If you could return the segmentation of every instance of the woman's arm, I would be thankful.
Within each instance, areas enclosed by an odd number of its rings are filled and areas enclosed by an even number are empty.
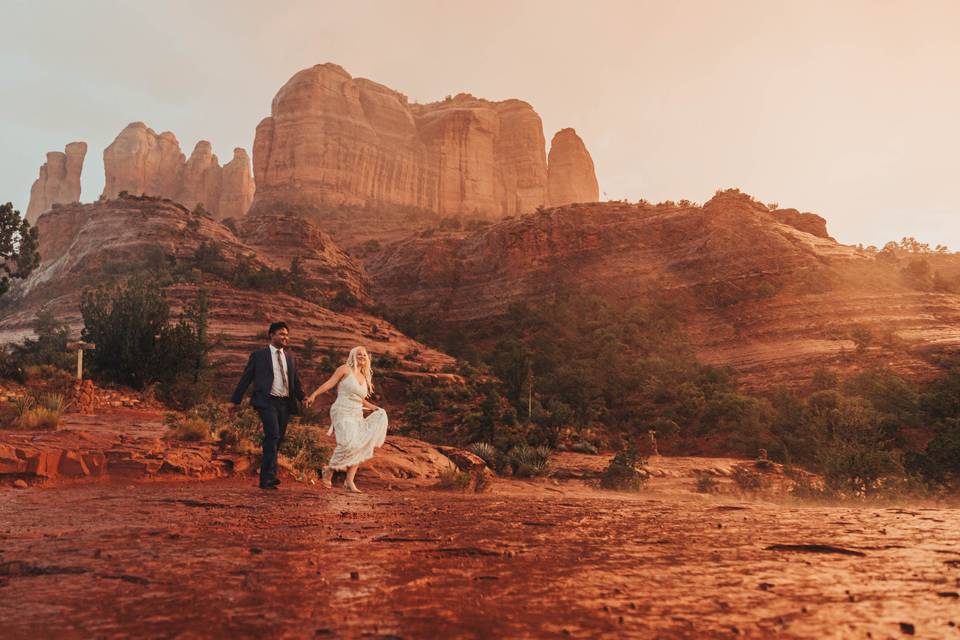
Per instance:
[[[307,399],[307,404],[312,404],[316,397],[332,389],[342,378],[348,372],[348,368],[346,365],[342,365],[337,368],[327,381],[325,382],[312,393]]]
[[[371,403],[365,398],[363,398],[362,401],[364,408],[365,408],[371,411],[375,411],[380,409],[381,408]]]

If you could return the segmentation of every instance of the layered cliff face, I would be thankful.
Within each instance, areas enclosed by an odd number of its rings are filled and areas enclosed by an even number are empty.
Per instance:
[[[87,150],[87,144],[83,142],[73,142],[66,145],[64,152],[48,152],[46,162],[40,167],[38,179],[32,184],[26,219],[33,224],[42,213],[50,210],[54,204],[67,204],[79,201],[81,192],[80,182],[83,163]]]
[[[866,252],[834,242],[817,223],[809,233],[797,227],[817,220],[783,216],[741,193],[723,192],[702,207],[645,206],[616,203],[566,206],[503,222],[476,232],[437,233],[409,238],[369,258],[367,266],[375,299],[395,312],[412,314],[450,331],[481,332],[516,303],[539,304],[576,291],[599,295],[619,306],[668,299],[683,317],[693,346],[703,361],[735,367],[752,387],[805,383],[820,365],[840,370],[873,364],[891,366],[912,377],[933,371],[924,354],[925,349],[960,349],[960,295],[912,288],[901,279],[901,267],[885,265]],[[874,336],[865,345],[863,335]]]
[[[198,141],[189,159],[185,157],[175,136],[170,131],[157,134],[143,123],[136,122],[128,125],[104,151],[105,188],[102,197],[110,199],[125,191],[130,194],[167,197],[182,203],[192,209],[198,204],[219,219],[244,216],[252,200],[255,189],[246,152],[242,149],[235,149],[233,160],[222,168],[208,141]]]
[[[32,333],[32,320],[40,307],[51,311],[77,334],[83,325],[78,306],[82,288],[111,281],[116,274],[157,276],[175,274],[165,292],[175,308],[183,308],[204,288],[210,299],[210,334],[224,336],[213,357],[223,363],[216,373],[225,385],[235,381],[250,351],[263,345],[262,335],[271,320],[285,320],[290,324],[295,348],[311,337],[318,352],[329,347],[342,351],[363,343],[374,355],[391,355],[415,373],[451,367],[454,359],[408,338],[386,321],[350,305],[333,312],[329,303],[347,291],[355,302],[368,300],[362,266],[337,248],[328,237],[302,219],[279,216],[242,220],[240,238],[219,222],[194,214],[176,203],[157,198],[129,197],[92,204],[58,207],[39,218],[42,264],[26,281],[18,282],[4,298],[6,305],[0,312],[0,343],[18,341]],[[226,274],[238,269],[288,269],[294,256],[301,259],[299,281],[310,289],[306,296],[293,295],[289,290],[240,288],[203,268],[196,260],[201,246],[218,248],[218,271]],[[317,363],[300,363],[314,381],[330,372],[316,371]]]
[[[450,217],[498,219],[507,216],[530,212],[547,202],[548,169],[541,119],[528,103],[518,100],[492,102],[464,94],[428,105],[410,105],[404,95],[367,79],[353,78],[338,65],[323,64],[298,72],[276,93],[270,115],[258,125],[253,154],[257,191],[253,207],[255,212],[287,209],[324,214],[344,205],[354,207],[400,206]]]
[[[567,128],[557,132],[552,140],[548,161],[548,204],[555,207],[575,203],[587,203],[599,201],[599,190],[592,159],[583,142],[573,129]]]

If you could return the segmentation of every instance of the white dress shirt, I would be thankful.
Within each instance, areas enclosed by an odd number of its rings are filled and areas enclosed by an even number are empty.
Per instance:
[[[278,349],[272,345],[269,345],[273,370],[273,383],[271,389],[271,395],[279,397],[288,397],[289,393],[289,380],[287,374],[287,364],[285,354],[282,349]],[[281,354],[281,358],[276,357],[278,353]],[[278,360],[282,360],[282,363]]]

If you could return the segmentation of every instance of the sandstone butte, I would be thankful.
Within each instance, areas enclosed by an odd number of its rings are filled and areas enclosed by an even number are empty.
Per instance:
[[[255,187],[250,171],[250,161],[245,149],[236,148],[232,160],[222,167],[209,142],[202,140],[198,142],[189,158],[185,157],[174,134],[168,131],[158,134],[141,122],[135,122],[128,125],[104,151],[105,188],[102,197],[110,200],[125,191],[132,195],[158,196],[173,199],[191,210],[200,204],[218,219],[244,217],[252,203]]]
[[[32,184],[26,216],[27,220],[32,223],[43,213],[49,210],[55,205],[67,204],[79,201],[81,192],[80,178],[88,144],[84,142],[72,142],[66,145],[64,152],[49,152],[45,163],[40,167],[38,179]]]
[[[455,362],[450,357],[408,338],[386,321],[359,308],[369,298],[362,265],[336,247],[331,238],[300,218],[267,217],[243,220],[239,236],[215,219],[197,215],[169,199],[131,196],[92,204],[62,206],[48,212],[37,221],[41,242],[42,265],[26,280],[15,284],[6,307],[0,313],[0,342],[17,341],[32,333],[31,321],[40,307],[48,308],[76,334],[83,325],[78,306],[82,288],[110,281],[111,274],[139,272],[154,275],[170,270],[194,275],[165,288],[176,314],[197,296],[200,287],[209,293],[211,334],[225,337],[213,356],[220,364],[217,369],[218,381],[226,386],[236,381],[250,351],[263,344],[266,327],[273,319],[284,318],[293,326],[293,345],[297,350],[311,337],[319,349],[345,349],[363,343],[375,354],[394,356],[401,364],[397,372],[385,372],[385,388],[400,381],[449,368]],[[219,248],[218,264],[220,273],[231,273],[239,268],[289,268],[293,256],[300,258],[301,282],[310,292],[300,297],[291,293],[237,288],[207,272],[200,273],[194,260],[203,243]],[[301,363],[312,384],[322,374],[316,362]],[[342,311],[330,310],[337,298],[347,300]]]
[[[434,326],[476,332],[502,316],[513,302],[537,305],[569,292],[584,291],[621,305],[663,300],[675,306],[685,323],[694,350],[703,361],[734,367],[747,384],[757,387],[806,384],[820,366],[848,373],[870,365],[889,366],[915,379],[934,373],[924,352],[960,349],[960,295],[908,286],[902,276],[905,264],[888,264],[862,249],[840,244],[827,235],[825,221],[819,216],[768,207],[737,191],[721,192],[704,205],[602,203],[554,208],[473,231],[421,233],[391,244],[365,258],[373,297],[395,313],[410,313],[429,319]],[[960,277],[960,258],[954,254],[923,256],[947,280]]]
[[[571,129],[560,133],[549,158],[556,164],[555,178],[569,184],[553,188],[558,200],[551,200],[545,142],[540,117],[528,103],[518,100],[490,101],[463,94],[430,104],[410,104],[405,95],[364,78],[355,78],[335,64],[321,64],[298,72],[275,94],[270,115],[257,126],[252,158],[257,188],[252,211],[293,211],[323,218],[323,214],[344,206],[363,208],[406,208],[450,217],[494,219],[531,212],[541,206],[598,200],[596,179],[588,152]]]

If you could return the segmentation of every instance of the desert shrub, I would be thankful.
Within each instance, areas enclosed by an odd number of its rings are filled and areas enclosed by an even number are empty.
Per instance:
[[[639,467],[643,466],[647,460],[640,454],[639,449],[633,442],[619,449],[601,476],[600,481],[600,486],[605,489],[639,491],[645,483],[645,477],[640,471]]]
[[[960,486],[960,418],[947,418],[939,426],[935,435],[927,445],[923,452],[909,452],[905,458],[905,463],[908,470],[933,484],[955,489]]]
[[[387,352],[382,353],[375,353],[372,358],[372,363],[374,367],[381,370],[386,369],[395,369],[400,368],[401,364],[400,360],[394,354]]]
[[[160,397],[182,409],[194,405],[210,394],[209,377],[210,371],[209,354],[214,345],[207,335],[207,294],[202,289],[196,300],[189,305],[177,323],[170,322],[170,308],[157,282],[136,277],[114,287],[102,287],[84,292],[81,303],[81,311],[84,321],[83,338],[98,345],[91,353],[91,367],[100,377],[141,390],[154,381],[159,384]]]
[[[546,476],[550,471],[550,459],[552,452],[550,448],[545,446],[534,447],[524,444],[519,444],[511,449],[507,454],[506,459],[513,475],[524,478]]]
[[[7,424],[9,428],[28,430],[54,430],[58,428],[63,414],[67,408],[67,404],[63,395],[59,394],[46,394],[39,397],[32,395],[27,395],[17,399],[14,403],[14,416]]]
[[[241,453],[248,453],[256,450],[261,446],[263,434],[261,422],[258,413],[248,405],[244,405],[241,409],[230,415],[226,423],[218,426],[218,436],[221,446],[229,450]]]
[[[467,491],[471,485],[472,479],[471,474],[462,471],[456,468],[443,469],[439,474],[439,481],[437,486],[442,489],[449,490],[455,490],[463,492]]]
[[[287,457],[296,471],[300,474],[301,479],[315,476],[328,460],[331,453],[330,447],[321,442],[321,431],[319,427],[295,423],[291,423],[280,446],[280,453]]]
[[[491,486],[489,474],[488,475],[483,468],[472,471],[472,475],[473,489],[475,493],[481,493],[490,490]]]
[[[169,439],[188,442],[197,442],[209,439],[212,431],[212,425],[207,421],[203,419],[194,417],[189,417],[181,419],[172,419],[168,421],[168,430],[165,436]]]
[[[25,279],[40,263],[38,228],[31,226],[29,222],[21,216],[19,211],[14,209],[12,203],[0,204],[0,297],[8,291],[11,279]]]
[[[902,467],[889,445],[889,440],[881,427],[881,418],[869,401],[857,397],[849,398],[839,394],[824,396],[832,392],[820,392],[818,402],[813,405],[810,421],[810,432],[817,444],[818,465],[828,487],[836,491],[855,496],[868,496],[881,489],[884,481],[891,477],[902,474]]]
[[[698,476],[696,483],[695,488],[698,493],[716,493],[719,488],[719,483],[713,476],[706,474],[702,474]]]
[[[741,491],[750,492],[759,492],[769,488],[769,478],[762,472],[744,465],[738,465],[733,468],[731,477],[736,485]]]
[[[32,324],[36,338],[27,338],[22,343],[11,346],[11,355],[18,362],[18,366],[23,369],[32,366],[48,366],[63,370],[70,370],[74,364],[74,356],[67,349],[69,332],[65,324],[58,320],[50,310],[43,309],[38,311]]]

